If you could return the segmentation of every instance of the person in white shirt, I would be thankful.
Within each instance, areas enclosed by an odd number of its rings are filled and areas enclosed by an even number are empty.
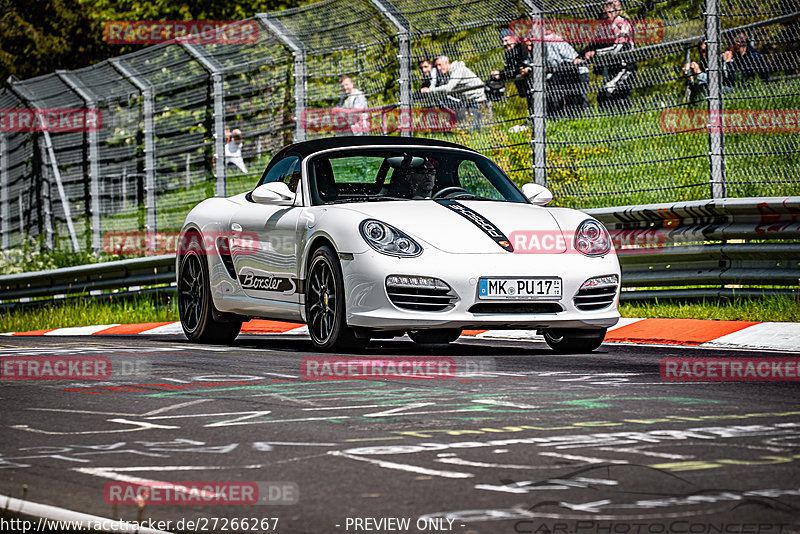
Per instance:
[[[423,94],[428,93],[455,93],[465,102],[474,104],[485,103],[487,100],[483,89],[484,83],[476,74],[467,67],[463,61],[455,61],[451,63],[447,56],[442,55],[437,58],[435,64],[438,71],[443,74],[449,76],[449,80],[443,84],[438,84],[434,87],[424,88],[420,89]]]
[[[350,132],[354,135],[364,135],[370,132],[369,122],[367,113],[355,113],[351,110],[368,109],[366,96],[362,91],[354,87],[354,83],[350,77],[344,76],[341,80],[341,86],[343,93],[333,111],[335,114],[344,113],[347,117],[347,122]]]
[[[436,87],[422,88],[421,93],[426,94],[438,94],[457,97],[470,109],[474,111],[473,126],[478,130],[485,115],[487,121],[491,121],[491,111],[484,89],[484,82],[471,70],[467,67],[463,61],[455,61],[451,63],[447,56],[443,55],[436,58],[435,65],[440,74],[439,78],[446,78],[445,83],[438,79]],[[464,110],[458,110],[456,115],[461,115]]]
[[[226,134],[225,157],[226,166],[232,164],[242,171],[243,173],[247,173],[247,169],[243,159],[241,149],[243,144],[241,131],[237,128],[229,132],[226,127]]]

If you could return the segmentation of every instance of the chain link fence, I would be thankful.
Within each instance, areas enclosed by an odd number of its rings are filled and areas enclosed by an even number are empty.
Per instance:
[[[572,2],[568,0],[501,0],[493,2],[438,0],[325,0],[299,8],[260,15],[236,24],[257,24],[257,39],[243,44],[167,42],[75,71],[61,71],[29,80],[9,79],[0,94],[0,119],[17,109],[88,108],[101,112],[102,128],[82,132],[0,131],[0,231],[4,250],[34,237],[50,248],[102,251],[109,232],[166,232],[178,230],[187,212],[204,197],[236,194],[250,189],[273,154],[289,142],[331,135],[392,134],[435,137],[465,144],[493,158],[519,184],[534,181],[552,188],[558,205],[582,208],[729,197],[800,195],[800,39],[800,4],[792,0],[769,0],[756,4],[735,0]],[[342,91],[346,76],[356,89],[349,96]],[[344,129],[336,113],[344,108]]]

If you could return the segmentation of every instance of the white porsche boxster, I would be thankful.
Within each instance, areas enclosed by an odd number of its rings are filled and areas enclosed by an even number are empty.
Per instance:
[[[493,161],[473,150],[443,141],[396,137],[341,137],[296,143],[277,153],[252,191],[227,198],[208,198],[190,212],[182,229],[177,259],[178,304],[182,326],[189,340],[223,344],[236,338],[244,320],[263,318],[308,324],[310,337],[317,350],[356,349],[374,338],[389,338],[407,333],[416,343],[448,343],[458,338],[463,329],[531,329],[543,334],[547,343],[558,352],[590,352],[601,345],[607,328],[617,323],[620,269],[608,231],[596,220],[576,210],[544,207],[553,197],[545,187],[528,183],[520,190]]]

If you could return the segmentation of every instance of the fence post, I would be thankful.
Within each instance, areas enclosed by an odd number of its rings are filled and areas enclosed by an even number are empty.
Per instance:
[[[705,0],[705,19],[708,65],[708,118],[710,153],[710,181],[712,198],[724,198],[726,194],[725,162],[724,155],[724,119],[723,115],[724,105],[722,90],[723,65],[721,55],[720,0]]]
[[[108,63],[140,91],[143,97],[144,141],[145,169],[145,201],[146,217],[145,230],[154,234],[157,230],[157,219],[155,189],[155,140],[154,117],[154,91],[149,81],[139,76],[134,75],[125,62],[119,58],[111,58]],[[148,239],[151,249],[155,251],[156,239]]]
[[[258,13],[257,18],[265,27],[292,51],[294,59],[295,113],[296,127],[295,131],[294,142],[305,141],[306,137],[303,118],[306,108],[306,53],[304,44],[291,33],[283,24],[276,20],[268,13]]]
[[[534,38],[532,45],[532,93],[533,97],[532,110],[529,110],[533,131],[533,137],[534,183],[547,186],[546,137],[546,86],[545,41],[544,37],[545,27],[545,20],[543,8],[536,0],[524,0],[525,5],[529,12],[534,36],[538,34],[539,38]]]
[[[99,157],[99,134],[97,129],[88,131],[89,155],[89,182],[91,215],[92,249],[95,254],[99,254],[102,249],[99,182],[100,178],[98,169]],[[81,88],[68,71],[56,71],[57,75],[84,101],[87,108],[95,109],[97,105],[97,96],[87,88]]]
[[[411,62],[411,46],[410,42],[411,36],[410,23],[396,7],[389,0],[370,0],[383,17],[387,19],[398,31],[398,49],[400,96],[400,136],[412,136],[412,120]]]
[[[24,211],[23,194],[21,190],[18,193],[18,213],[20,233],[21,242],[24,243],[25,239]]]
[[[52,250],[54,246],[53,211],[52,206],[52,188],[48,174],[47,157],[43,136],[36,136],[35,141],[38,156],[40,177],[41,191],[40,196],[43,214],[40,218],[44,225],[45,243],[45,247]]]
[[[208,56],[198,47],[189,43],[178,41],[181,45],[211,76],[213,86],[214,142],[214,172],[216,184],[215,194],[219,197],[227,197],[226,178],[225,145],[224,125],[225,121],[224,90],[223,68],[213,56]],[[189,182],[187,169],[187,188]]]
[[[2,249],[8,249],[10,242],[10,229],[9,188],[8,165],[8,149],[6,135],[0,131],[0,231],[2,234],[1,243]]]
[[[42,138],[44,146],[42,150],[47,157],[42,159],[42,161],[49,160],[49,161],[57,187],[72,247],[74,252],[80,251],[80,247],[76,236],[71,214],[69,202],[63,184],[51,137],[47,129],[43,129]],[[36,99],[34,94],[29,91],[28,88],[17,82],[11,82],[10,90],[15,94],[27,105],[33,109],[41,109],[41,107],[35,103]],[[54,229],[48,219],[47,224],[51,234],[48,243],[52,249],[52,233]],[[48,183],[48,192],[49,196],[48,205],[52,202]],[[49,216],[52,216],[52,208]]]

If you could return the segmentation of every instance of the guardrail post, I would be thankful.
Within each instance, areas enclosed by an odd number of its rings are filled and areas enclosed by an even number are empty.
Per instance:
[[[208,56],[198,47],[189,43],[179,41],[179,43],[211,76],[213,86],[214,140],[214,172],[216,184],[216,197],[227,197],[226,184],[225,137],[224,130],[225,114],[224,99],[224,69],[213,56]],[[187,188],[189,185],[187,164]]]
[[[305,45],[278,21],[273,18],[270,13],[258,13],[257,18],[265,27],[292,51],[294,60],[295,115],[296,125],[294,142],[305,141],[306,137],[303,118],[306,108],[306,56]]]
[[[533,130],[532,136],[534,173],[534,183],[547,186],[546,139],[546,86],[545,41],[544,37],[545,27],[545,19],[542,5],[534,0],[524,0],[525,5],[529,12],[534,35],[539,35],[538,39],[534,39],[532,45],[532,92],[533,98],[532,109],[528,109]]]
[[[92,244],[92,249],[95,254],[99,254],[102,249],[100,206],[99,177],[98,165],[99,161],[99,133],[96,128],[87,132],[89,148],[88,160],[89,166],[89,181],[90,197]],[[97,96],[87,88],[81,87],[68,71],[56,71],[57,75],[84,101],[87,108],[95,109],[97,105]]]
[[[155,189],[155,139],[154,116],[154,91],[150,82],[140,76],[135,75],[126,63],[121,58],[111,58],[108,63],[140,91],[143,97],[144,143],[145,167],[145,201],[146,217],[145,230],[151,234],[157,232],[157,219]],[[156,239],[148,239],[151,249],[155,251]]]
[[[47,129],[43,129],[42,136],[44,143],[43,151],[47,157],[42,159],[43,163],[48,160],[56,183],[72,247],[74,252],[78,252],[80,250],[73,223],[69,201],[66,195],[56,157],[54,148],[51,137]],[[20,98],[26,105],[35,110],[42,109],[42,106],[37,105],[35,95],[30,92],[28,88],[16,81],[9,79],[10,85],[10,90]],[[47,241],[51,248],[53,244],[52,235],[54,229],[51,222],[52,213],[51,209],[46,225],[50,235]],[[48,206],[53,201],[48,198]]]
[[[8,151],[6,135],[0,131],[0,231],[2,234],[1,243],[2,249],[8,249],[10,241],[10,230],[9,189],[8,164]]]
[[[412,112],[411,69],[411,38],[410,23],[394,5],[387,0],[370,0],[382,16],[388,20],[398,31],[398,49],[400,96],[400,136],[412,136]]]
[[[724,198],[726,194],[725,162],[724,157],[724,102],[722,94],[723,61],[721,57],[720,0],[705,0],[705,22],[708,64],[708,119],[710,151],[710,181],[712,198]]]

